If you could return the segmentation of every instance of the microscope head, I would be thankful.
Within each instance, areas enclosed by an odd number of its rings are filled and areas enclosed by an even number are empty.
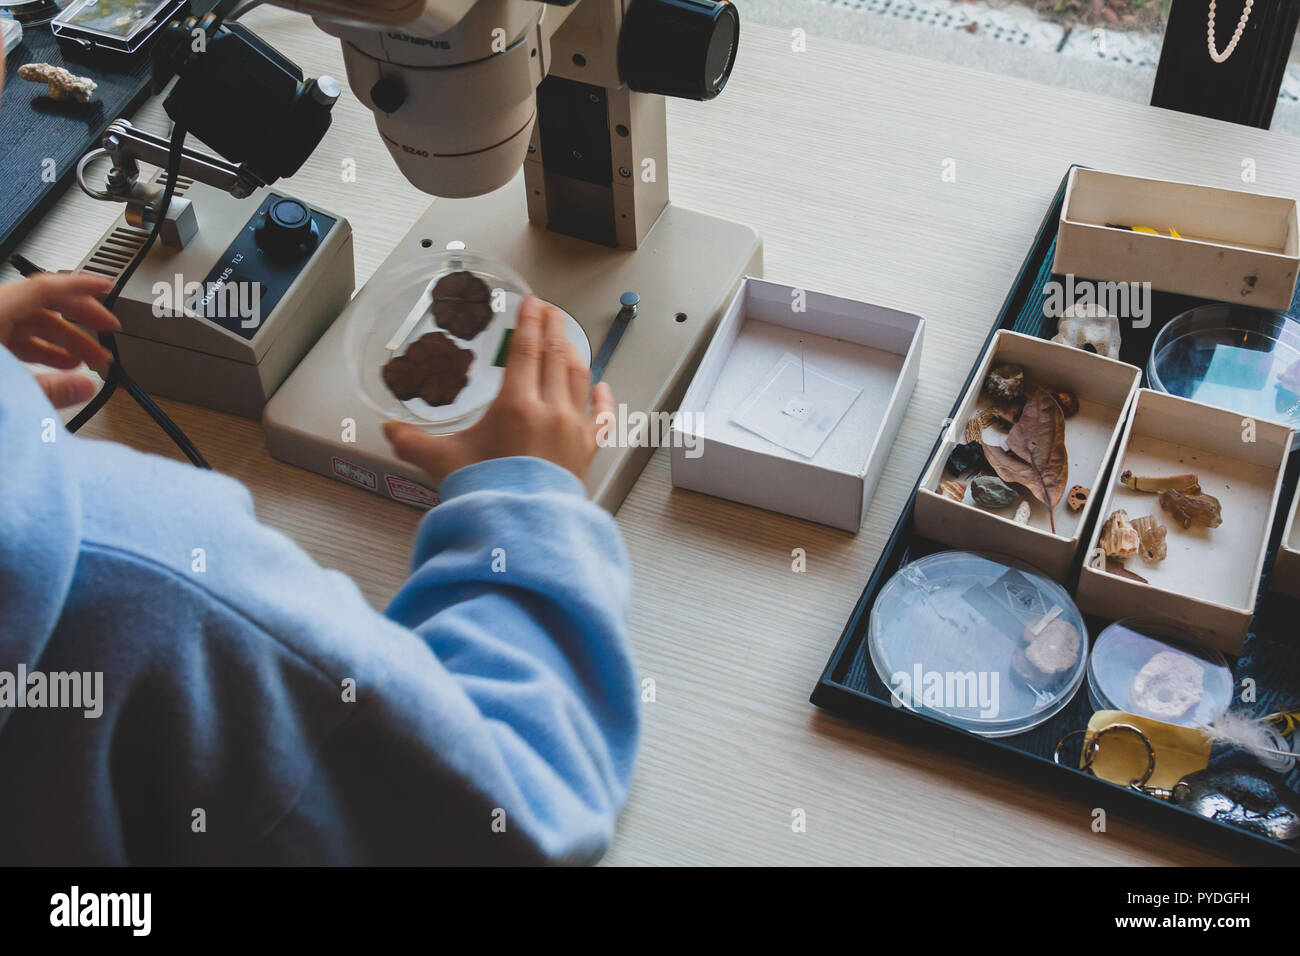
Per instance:
[[[374,113],[377,128],[400,170],[411,183],[429,194],[452,198],[472,197],[492,191],[511,181],[525,161],[537,114],[536,90],[552,68],[550,38],[564,23],[580,0],[272,0],[313,16],[320,29],[342,40],[348,82],[356,97]],[[614,27],[607,39],[609,62],[618,64],[621,77],[633,90],[708,100],[723,88],[734,61],[740,19],[728,0],[581,0],[584,8],[601,7],[591,21]],[[684,55],[691,62],[683,71],[676,60]]]

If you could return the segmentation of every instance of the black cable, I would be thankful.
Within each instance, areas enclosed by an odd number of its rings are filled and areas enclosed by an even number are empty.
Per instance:
[[[102,333],[97,337],[113,356],[104,384],[92,399],[67,425],[68,430],[74,433],[100,410],[120,384],[154,420],[196,467],[207,469],[211,467],[184,433],[132,379],[121,364],[114,336],[110,333]],[[126,267],[104,301],[106,308],[112,310],[125,286],[156,241],[172,199],[180,168],[186,131],[180,123],[174,123],[169,149],[167,179],[153,228],[138,253]],[[246,0],[243,6],[235,9],[238,0],[219,0],[211,12],[213,19],[207,28],[209,33],[215,33],[226,19],[236,19],[260,4],[263,0]]]
[[[120,384],[197,468],[210,469],[209,465],[187,436],[170,418],[134,381],[122,366],[114,337],[111,333],[100,333],[99,340],[113,356],[104,384],[92,399],[67,425],[69,431],[75,433],[100,410]],[[166,184],[156,212],[154,225],[138,253],[125,268],[104,300],[105,307],[112,310],[129,280],[143,261],[156,241],[173,196],[180,169],[186,132],[183,126],[176,124],[173,128],[169,151]]]

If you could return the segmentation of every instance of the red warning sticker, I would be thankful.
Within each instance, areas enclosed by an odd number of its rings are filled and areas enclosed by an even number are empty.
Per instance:
[[[354,483],[373,491],[377,490],[377,474],[361,466],[337,457],[332,457],[332,467],[335,475],[343,479]]]
[[[401,477],[392,475],[386,475],[385,479],[390,495],[396,500],[418,506],[431,508],[439,504],[441,500],[438,493],[417,483]]]

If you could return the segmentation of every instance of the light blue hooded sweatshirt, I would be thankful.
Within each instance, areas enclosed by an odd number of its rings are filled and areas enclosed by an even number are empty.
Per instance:
[[[616,526],[566,470],[534,458],[507,458],[475,464],[448,477],[415,539],[411,576],[381,616],[346,576],[320,568],[287,537],[256,522],[247,489],[227,477],[66,432],[25,367],[0,347],[0,863],[99,864],[242,863],[492,863],[593,861],[606,849],[628,789],[638,733],[637,689],[625,631],[630,573]]]

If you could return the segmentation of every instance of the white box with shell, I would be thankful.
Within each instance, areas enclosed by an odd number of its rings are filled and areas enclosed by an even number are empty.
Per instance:
[[[1279,545],[1270,579],[1270,589],[1300,599],[1300,486],[1297,490],[1290,503],[1287,522]]]
[[[1074,510],[1067,499],[1075,486],[1092,491],[1100,484],[1116,447],[1129,407],[1140,384],[1141,370],[1128,364],[1043,339],[1005,330],[997,332],[981,363],[938,450],[929,463],[917,491],[914,516],[918,532],[951,547],[1003,553],[1030,563],[1060,582],[1069,574],[1094,502],[1091,494]],[[1036,496],[1023,485],[1007,482],[1019,495],[1015,502],[1000,509],[986,509],[975,504],[971,474],[960,476],[946,470],[954,449],[979,435],[984,444],[1004,448],[1019,444],[1006,419],[995,425],[987,414],[999,404],[984,388],[992,372],[1012,365],[1024,370],[1024,390],[1062,390],[1073,395],[1079,408],[1063,420],[1064,451],[1068,469],[1063,479],[1049,480],[1047,492]],[[1017,521],[1017,511],[1028,508],[1027,520]],[[1057,500],[1050,511],[1041,498]]]
[[[1110,486],[1098,495],[1098,516],[1076,594],[1081,610],[1111,619],[1152,614],[1179,622],[1205,642],[1231,654],[1239,654],[1253,616],[1268,540],[1279,501],[1292,431],[1269,421],[1249,419],[1229,410],[1145,389],[1139,391],[1124,433]],[[1144,517],[1165,528],[1162,548],[1152,547],[1145,533],[1135,542],[1128,533]],[[1109,520],[1119,509],[1127,513],[1125,522]],[[1123,553],[1136,544],[1136,553]]]
[[[1298,233],[1296,199],[1121,175],[1077,167],[1070,172],[1062,206],[1052,273],[1115,282],[1149,282],[1153,289],[1244,305],[1282,310],[1289,309],[1300,269],[1300,237]]]

